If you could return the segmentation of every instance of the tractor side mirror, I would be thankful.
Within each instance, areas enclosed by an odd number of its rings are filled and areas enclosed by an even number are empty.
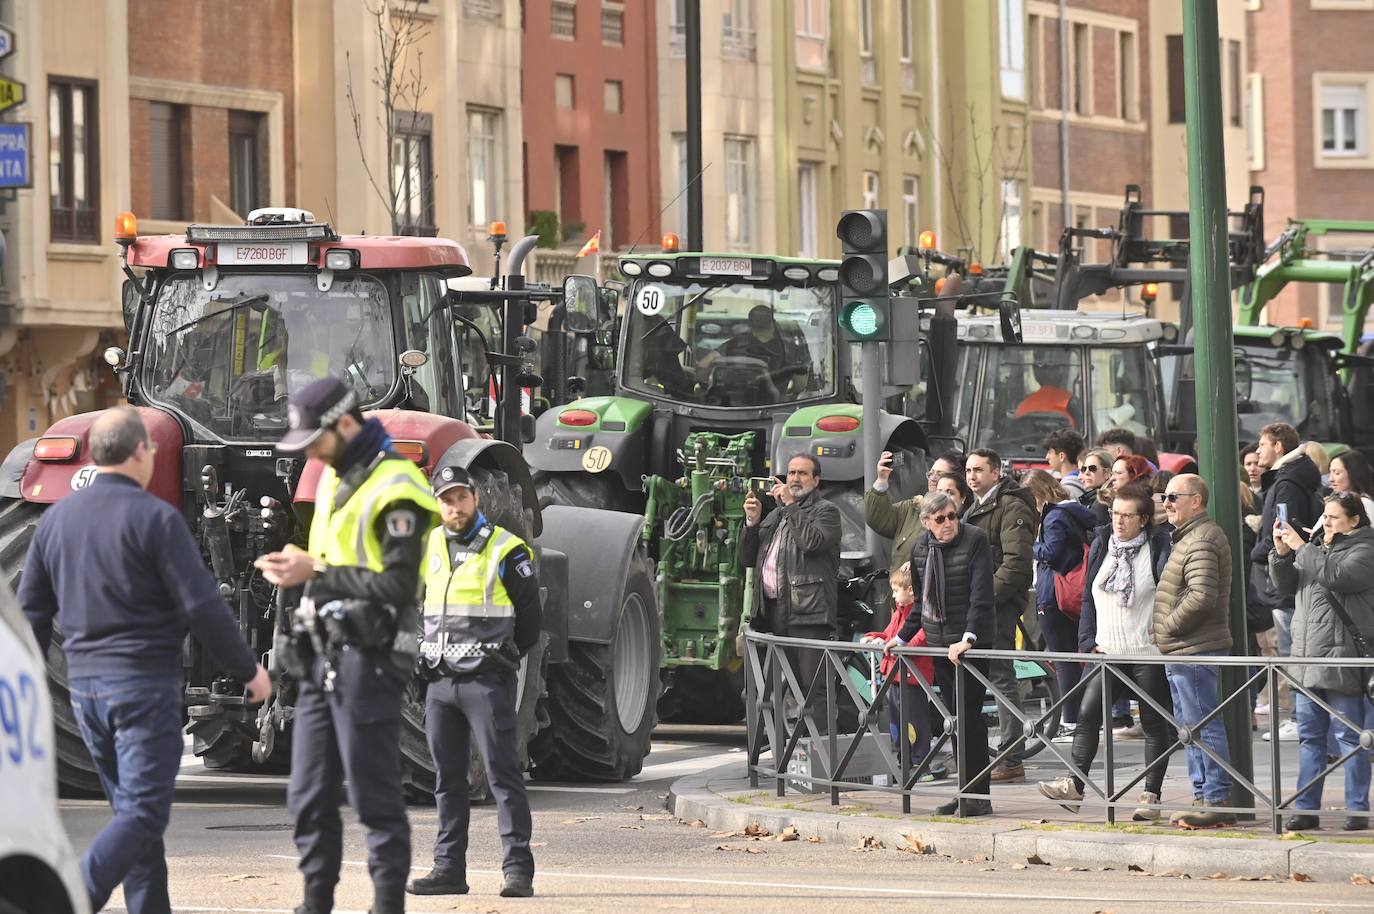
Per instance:
[[[587,379],[582,376],[572,376],[566,379],[565,386],[567,394],[574,398],[579,398],[587,391]]]
[[[570,331],[576,333],[586,333],[595,331],[601,324],[600,294],[594,277],[572,273],[565,278],[563,292],[563,301],[565,309],[565,327]]]
[[[533,443],[536,439],[536,421],[533,415],[525,414],[520,415],[520,431],[521,439],[524,443],[529,444]]]
[[[1020,307],[1015,295],[1005,294],[1000,299],[998,305],[1002,340],[1006,343],[1022,343],[1022,325]]]
[[[132,337],[133,327],[136,319],[141,297],[138,285],[131,280],[126,279],[123,283],[121,292],[123,321],[127,333]]]

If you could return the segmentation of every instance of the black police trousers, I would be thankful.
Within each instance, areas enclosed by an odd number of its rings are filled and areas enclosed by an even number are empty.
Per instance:
[[[307,904],[315,914],[331,912],[342,861],[342,822],[339,808],[344,801],[343,780],[348,782],[347,800],[365,827],[375,901],[373,910],[379,913],[404,911],[404,890],[411,863],[410,829],[402,792],[400,746],[403,696],[409,673],[387,648],[366,650],[344,649],[338,653],[333,693],[322,689],[323,662],[315,660],[311,681],[302,682],[294,718],[288,799]]]
[[[503,850],[503,873],[534,876],[534,862],[530,847],[532,820],[517,749],[517,676],[514,671],[498,670],[460,677],[445,677],[429,685],[426,703],[426,735],[437,770],[435,799],[438,813],[438,832],[434,853],[434,870],[460,878],[465,877],[470,814],[469,771],[471,739],[476,741],[496,803]]]

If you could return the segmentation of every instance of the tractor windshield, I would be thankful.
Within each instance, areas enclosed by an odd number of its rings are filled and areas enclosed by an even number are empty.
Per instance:
[[[955,412],[960,434],[974,447],[993,447],[1005,456],[1021,459],[1044,454],[1041,444],[1046,434],[1068,425],[1074,427],[1090,440],[1106,428],[1121,427],[1150,436],[1157,434],[1157,404],[1150,385],[1155,376],[1144,348],[1108,347],[962,344],[959,368],[961,381]],[[984,363],[980,385],[973,383],[969,371],[976,371],[979,349]]]
[[[214,291],[206,291],[196,276],[188,274],[173,277],[162,285],[146,331],[141,384],[150,400],[178,411],[211,436],[231,440],[276,440],[286,429],[286,398],[316,377],[331,373],[349,380],[364,406],[380,401],[394,385],[397,364],[387,290],[379,281],[365,276],[336,280],[328,292],[318,291],[314,274],[224,274]]]
[[[1272,423],[1283,422],[1305,430],[1310,400],[1300,351],[1288,348],[1275,348],[1267,346],[1237,346],[1235,363],[1237,407],[1240,441],[1258,441],[1261,429]]]
[[[833,291],[830,287],[765,287],[744,283],[717,285],[638,282],[629,290],[625,332],[624,385],[632,390],[687,403],[728,407],[756,407],[810,400],[835,394],[835,317]]]

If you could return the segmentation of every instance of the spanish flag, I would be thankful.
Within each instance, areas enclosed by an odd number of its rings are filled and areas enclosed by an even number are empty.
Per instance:
[[[601,230],[598,230],[584,245],[577,254],[578,258],[600,253],[600,244]]]

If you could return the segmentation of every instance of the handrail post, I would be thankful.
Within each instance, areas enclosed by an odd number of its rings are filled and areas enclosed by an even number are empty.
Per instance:
[[[788,742],[786,731],[786,703],[785,682],[782,670],[782,650],[778,644],[770,642],[768,649],[772,659],[774,732],[777,743],[772,747],[773,763],[775,774],[775,795],[783,798],[786,794],[786,773],[782,767],[781,755]]]
[[[840,790],[836,776],[838,767],[837,706],[836,683],[831,673],[831,648],[822,648],[818,675],[822,677],[821,684],[825,688],[828,726],[826,737],[828,748],[827,779],[831,781],[830,796],[832,806],[838,806],[840,802]]]
[[[969,751],[965,737],[967,731],[964,712],[964,695],[967,689],[965,680],[966,676],[960,664],[954,664],[954,692],[956,728],[956,755],[958,782],[957,814],[962,819],[966,814],[964,793],[967,789],[969,781],[968,763]],[[976,713],[981,713],[983,709],[979,708]]]
[[[889,685],[888,689],[897,688],[899,697],[897,728],[899,749],[900,784],[902,790],[902,814],[911,814],[911,793],[908,785],[912,764],[911,744],[907,737],[908,731],[908,719],[914,690],[906,684],[906,672],[902,661],[899,657],[896,665],[897,681]]]
[[[747,750],[746,759],[749,775],[750,790],[756,790],[759,785],[758,773],[753,755],[756,744],[758,725],[757,717],[758,711],[758,693],[754,678],[755,674],[753,655],[753,649],[748,640],[748,631],[744,635],[745,704]]]
[[[1104,654],[1098,666],[1098,672],[1102,680],[1103,727],[1105,740],[1104,759],[1106,818],[1107,824],[1115,824],[1116,812],[1113,803],[1115,793],[1114,764],[1114,749],[1112,719],[1113,696],[1115,692],[1115,678],[1112,674]]]

